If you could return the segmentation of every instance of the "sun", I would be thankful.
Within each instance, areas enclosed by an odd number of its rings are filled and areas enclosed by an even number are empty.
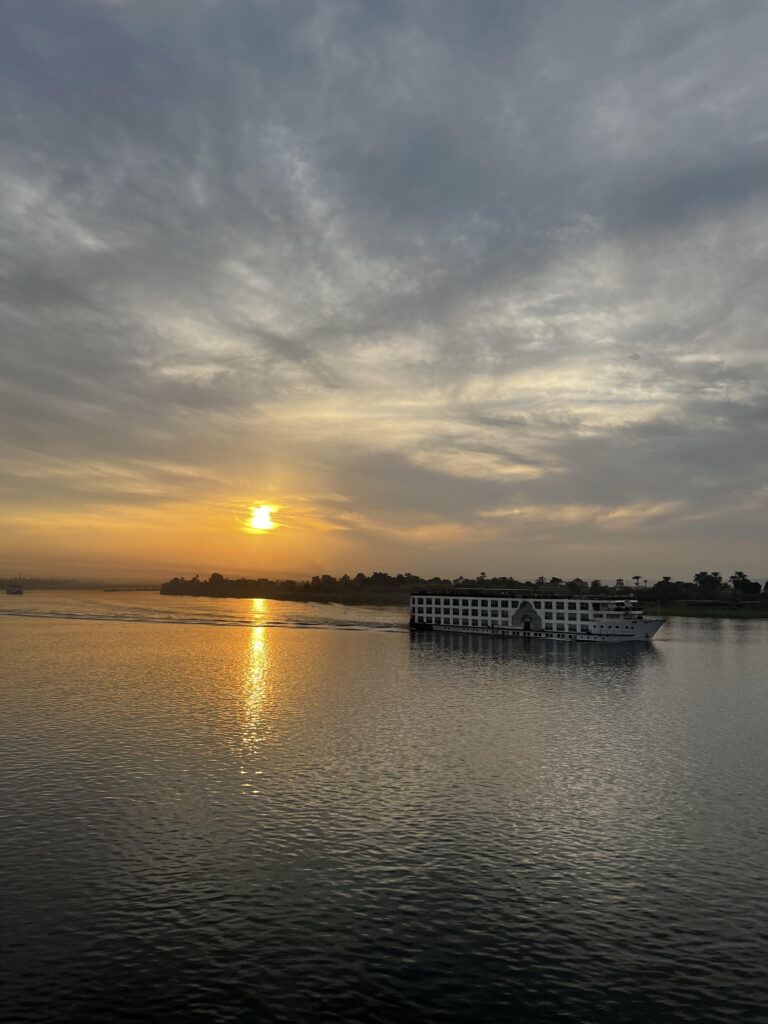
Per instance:
[[[271,514],[276,511],[275,507],[267,505],[255,506],[250,508],[251,516],[248,525],[250,529],[260,531],[267,531],[275,529],[279,525],[272,521]]]

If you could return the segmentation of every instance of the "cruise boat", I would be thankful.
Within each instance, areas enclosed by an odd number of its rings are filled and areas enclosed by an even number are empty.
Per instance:
[[[602,596],[570,595],[559,592],[447,588],[413,592],[410,602],[410,625],[413,630],[469,633],[511,637],[583,642],[619,642],[651,640],[665,621],[661,618],[645,618],[638,602],[629,595]]]
[[[23,585],[15,583],[10,583],[6,589],[6,594],[11,595],[23,595]]]

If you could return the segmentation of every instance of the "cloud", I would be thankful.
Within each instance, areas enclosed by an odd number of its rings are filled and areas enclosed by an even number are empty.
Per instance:
[[[303,4],[161,1],[12,3],[0,10],[0,73],[5,101],[0,119],[0,266],[3,492],[18,514],[53,496],[67,511],[185,505],[197,499],[225,504],[254,490],[275,505],[309,502],[303,522],[337,525],[327,567],[357,570],[352,558],[451,574],[477,559],[510,572],[522,558],[532,573],[621,573],[611,537],[619,520],[641,531],[648,572],[685,550],[684,537],[743,561],[763,548],[757,522],[765,507],[767,256],[766,18],[758,5],[684,1],[632,7],[595,0],[582,5],[421,0],[372,6],[345,0]],[[590,565],[576,564],[580,532]]]

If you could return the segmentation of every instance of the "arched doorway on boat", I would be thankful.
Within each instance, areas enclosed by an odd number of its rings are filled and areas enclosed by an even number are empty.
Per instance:
[[[510,619],[510,625],[525,634],[542,629],[542,620],[540,615],[529,600],[522,600],[519,606]]]

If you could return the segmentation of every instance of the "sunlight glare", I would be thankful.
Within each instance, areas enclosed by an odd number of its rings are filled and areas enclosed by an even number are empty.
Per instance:
[[[269,505],[251,506],[251,517],[248,524],[250,529],[261,531],[268,531],[276,528],[278,524],[274,523],[271,518],[271,514],[276,511],[275,507]]]
[[[254,778],[261,773],[253,762],[253,756],[270,732],[268,716],[269,696],[269,648],[265,627],[257,626],[251,629],[246,672],[243,691],[244,709],[241,774],[243,778],[243,787],[254,794],[258,792]]]

